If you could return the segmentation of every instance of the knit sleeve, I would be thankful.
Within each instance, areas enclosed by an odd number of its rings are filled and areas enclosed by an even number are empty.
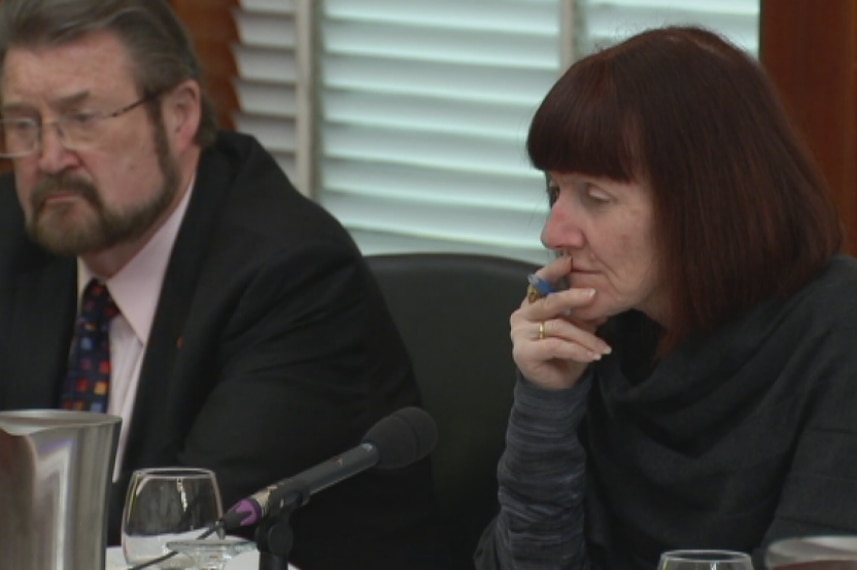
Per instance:
[[[588,569],[583,530],[583,510],[585,453],[576,435],[578,426],[585,412],[586,400],[592,381],[590,371],[576,386],[562,390],[546,390],[535,386],[520,375],[515,390],[515,401],[508,426],[506,448],[498,467],[500,513],[484,535],[476,555],[477,569],[486,570],[527,569]]]

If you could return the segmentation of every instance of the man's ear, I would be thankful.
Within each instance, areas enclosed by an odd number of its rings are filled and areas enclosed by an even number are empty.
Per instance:
[[[166,93],[163,99],[163,111],[164,123],[169,137],[176,152],[181,152],[194,143],[194,138],[200,124],[202,109],[201,90],[197,81],[189,79],[182,82]]]

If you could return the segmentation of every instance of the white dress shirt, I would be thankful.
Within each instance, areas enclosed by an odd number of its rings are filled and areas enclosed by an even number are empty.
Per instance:
[[[180,203],[163,225],[134,257],[118,272],[105,283],[120,312],[110,323],[109,332],[111,367],[109,398],[107,413],[121,416],[122,420],[114,472],[114,481],[118,478],[126,446],[142,363],[170,255],[190,199],[194,180]],[[97,278],[78,257],[78,298],[80,302],[84,288],[93,277]]]

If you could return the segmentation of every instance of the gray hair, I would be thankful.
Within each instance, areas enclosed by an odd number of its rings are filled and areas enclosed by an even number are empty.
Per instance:
[[[143,96],[152,96],[165,92],[187,79],[197,80],[202,92],[202,118],[194,140],[203,148],[214,141],[217,127],[214,107],[204,88],[201,68],[188,33],[166,0],[3,0],[0,4],[0,76],[7,52],[12,47],[35,47],[61,45],[94,31],[107,31],[115,33],[128,50],[134,63],[133,73],[137,87]]]

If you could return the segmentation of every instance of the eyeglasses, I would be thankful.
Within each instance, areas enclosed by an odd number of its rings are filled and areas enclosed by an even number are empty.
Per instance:
[[[64,148],[76,151],[91,148],[99,141],[104,132],[105,120],[118,117],[159,96],[160,92],[146,96],[132,103],[111,112],[88,111],[65,114],[53,121],[43,123],[38,119],[26,117],[0,120],[0,158],[19,158],[28,156],[40,150],[44,128],[54,125]]]

